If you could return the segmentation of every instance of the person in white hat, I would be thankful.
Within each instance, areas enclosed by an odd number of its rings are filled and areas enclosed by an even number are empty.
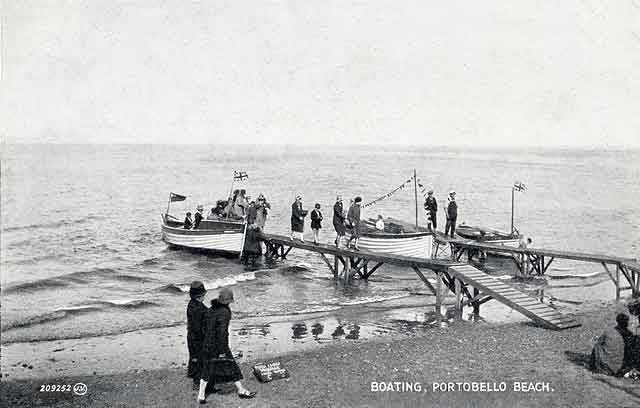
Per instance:
[[[302,198],[299,194],[292,205],[291,226],[291,239],[293,240],[296,234],[298,235],[300,240],[304,242],[304,238],[303,234],[304,230],[304,219],[307,215],[307,211],[302,208]]]
[[[449,230],[451,230],[451,238],[454,238],[457,218],[457,204],[454,198],[456,194],[454,190],[450,191],[448,199],[449,201],[447,209],[447,217],[445,229],[445,236],[449,234]]]

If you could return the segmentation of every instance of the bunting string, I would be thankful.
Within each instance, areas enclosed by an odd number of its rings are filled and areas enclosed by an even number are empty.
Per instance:
[[[399,191],[403,190],[413,182],[413,176],[412,176],[402,184],[393,190],[382,196],[364,205],[365,208],[376,204],[381,201],[391,197],[392,196]]]

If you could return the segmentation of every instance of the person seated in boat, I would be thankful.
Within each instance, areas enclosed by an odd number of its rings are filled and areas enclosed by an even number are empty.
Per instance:
[[[361,204],[362,198],[358,196],[354,199],[354,203],[349,208],[347,216],[347,220],[350,226],[351,230],[351,236],[347,244],[348,249],[352,241],[355,241],[353,248],[355,251],[359,250],[358,243],[360,235],[360,222]]]
[[[184,229],[191,229],[193,225],[193,222],[191,216],[192,215],[191,212],[187,212],[186,215],[183,225]]]
[[[271,207],[262,193],[260,193],[257,200],[256,208],[257,212],[256,217],[256,225],[263,231],[265,226],[268,213],[268,211]]]
[[[384,232],[385,226],[384,219],[383,221],[383,217],[380,213],[375,224],[375,227],[376,231],[380,232]]]
[[[618,376],[623,374],[631,368],[632,362],[634,357],[631,349],[633,336],[632,332],[628,329],[629,321],[629,316],[624,313],[619,313],[616,317],[616,327],[605,330],[603,334],[595,339],[590,359],[590,368],[595,372]]]
[[[204,217],[203,215],[204,207],[201,205],[197,205],[197,210],[194,216],[194,217],[193,229],[197,229]]]

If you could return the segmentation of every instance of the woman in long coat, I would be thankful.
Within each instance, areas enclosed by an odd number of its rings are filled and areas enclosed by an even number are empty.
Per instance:
[[[265,227],[268,211],[271,207],[262,193],[258,196],[257,207],[256,225],[262,230],[264,230],[264,225]]]
[[[303,234],[304,230],[304,219],[307,215],[307,211],[302,209],[302,197],[298,195],[295,201],[292,205],[291,226],[291,239],[294,240],[294,234],[298,233],[300,237],[300,240],[304,242],[304,238]]]
[[[231,312],[229,306],[234,300],[232,291],[228,288],[223,288],[220,292],[218,298],[212,301],[211,307],[207,313],[205,335],[202,353],[202,369],[198,401],[202,403],[206,402],[206,389],[209,382],[216,384],[228,382],[234,382],[239,398],[252,398],[257,394],[246,389],[240,381],[243,377],[240,368],[233,357],[229,345],[229,323],[231,319]]]
[[[339,247],[340,240],[344,237],[346,232],[345,223],[345,218],[343,205],[342,198],[339,194],[336,198],[336,202],[333,207],[333,225],[336,232],[336,236],[335,243],[336,247]]]
[[[190,300],[187,307],[187,343],[189,354],[188,371],[187,376],[192,379],[196,388],[200,383],[201,358],[204,336],[204,329],[206,314],[208,310],[206,306],[202,303],[206,293],[206,289],[201,281],[195,281],[191,284],[190,291]]]

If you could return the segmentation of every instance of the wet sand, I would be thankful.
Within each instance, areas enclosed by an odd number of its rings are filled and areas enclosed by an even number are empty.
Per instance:
[[[563,331],[549,331],[525,322],[501,325],[463,322],[420,332],[411,337],[381,337],[366,341],[334,342],[321,347],[258,360],[267,361],[279,360],[291,372],[291,378],[261,385],[250,372],[256,361],[246,357],[240,360],[246,386],[259,393],[254,400],[239,400],[232,387],[226,386],[221,393],[208,396],[208,406],[280,407],[478,406],[482,407],[545,406],[628,407],[640,405],[640,383],[591,373],[584,367],[591,348],[591,339],[614,321],[615,313],[624,309],[624,304],[611,304],[585,311],[577,317],[582,327]],[[164,406],[181,407],[198,406],[191,382],[185,375],[186,352],[178,356],[166,353],[166,344],[175,342],[170,335],[165,344],[155,339],[132,338],[122,344],[107,346],[109,339],[97,337],[94,349],[101,350],[94,358],[95,373],[69,377],[55,375],[55,371],[26,380],[2,377],[2,406]],[[87,385],[87,395],[79,396],[69,392],[46,393],[39,390],[43,384],[74,384],[79,381]],[[534,383],[541,391],[514,392],[515,382]],[[372,382],[385,383],[395,391],[372,392]],[[487,388],[483,391],[464,391],[464,382]],[[139,354],[138,358],[130,362],[128,356]],[[434,390],[434,386],[442,388],[449,387],[449,391]],[[143,332],[130,335],[144,336]],[[416,391],[418,382],[422,391]]]

